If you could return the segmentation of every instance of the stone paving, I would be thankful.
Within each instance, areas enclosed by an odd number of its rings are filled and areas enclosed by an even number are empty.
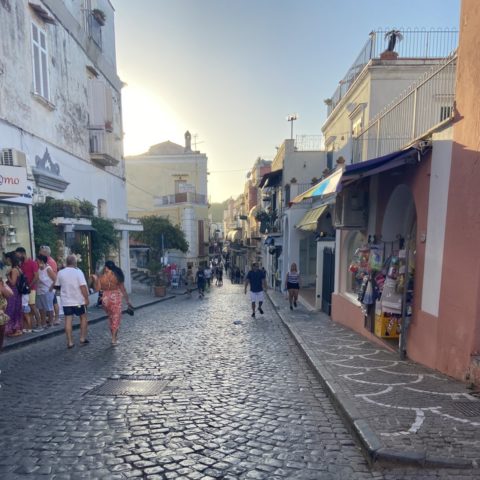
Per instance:
[[[128,479],[269,479],[335,480],[352,479],[473,479],[472,471],[369,467],[360,447],[337,412],[317,376],[269,302],[265,303],[265,315],[250,319],[249,300],[243,293],[243,287],[225,282],[225,287],[213,289],[204,300],[182,296],[137,311],[135,317],[124,317],[117,347],[111,347],[106,321],[90,326],[90,344],[67,351],[62,336],[54,336],[3,353],[0,357],[0,478],[6,480],[27,479]],[[137,386],[124,395],[112,395],[101,391],[107,381]],[[146,396],[138,394],[146,381],[158,382],[159,392]]]
[[[307,312],[303,307],[291,312],[285,299],[277,292],[271,292],[270,296],[279,314],[297,340],[324,381],[338,405],[345,413],[352,426],[363,438],[366,447],[373,457],[423,464],[477,467],[480,460],[480,400],[469,392],[464,384],[410,361],[401,361],[398,355],[368,341],[360,335],[331,321],[329,317],[321,313]]]

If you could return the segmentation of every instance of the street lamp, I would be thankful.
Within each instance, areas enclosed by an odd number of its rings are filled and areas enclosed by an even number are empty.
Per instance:
[[[291,114],[286,117],[286,118],[291,124],[291,139],[293,139],[293,122],[298,119],[298,114]]]

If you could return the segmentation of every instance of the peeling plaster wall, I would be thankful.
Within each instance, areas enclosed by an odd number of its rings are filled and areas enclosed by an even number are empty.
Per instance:
[[[28,5],[28,0],[0,0],[0,148],[13,148],[26,152],[29,168],[35,166],[35,157],[44,155],[47,147],[53,161],[60,166],[60,175],[70,184],[64,193],[37,190],[37,194],[49,195],[59,198],[86,198],[96,205],[98,198],[106,198],[110,218],[127,218],[124,159],[123,158],[120,81],[116,72],[114,30],[114,10],[108,0],[97,1],[97,6],[105,12],[107,20],[102,30],[102,51],[89,39],[85,31],[83,3],[69,0],[46,0],[38,3],[57,21],[55,25],[44,23]],[[91,162],[89,150],[89,133],[88,82],[92,75],[87,70],[87,66],[93,67],[98,73],[97,79],[103,82],[112,96],[113,112],[112,132],[113,142],[112,156],[120,161],[117,166],[102,168]],[[32,21],[46,32],[48,53],[47,59],[50,95],[50,104],[33,95]]]

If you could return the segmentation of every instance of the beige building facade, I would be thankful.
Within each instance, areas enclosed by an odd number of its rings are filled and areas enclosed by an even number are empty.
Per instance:
[[[152,146],[146,153],[135,156],[126,157],[127,191],[129,215],[133,218],[141,218],[146,216],[155,215],[168,218],[172,224],[180,226],[185,235],[190,248],[185,254],[165,247],[168,254],[168,262],[177,264],[181,269],[191,265],[195,267],[201,262],[208,260],[208,232],[207,155],[191,149],[191,134],[186,131],[184,147],[169,141]]]

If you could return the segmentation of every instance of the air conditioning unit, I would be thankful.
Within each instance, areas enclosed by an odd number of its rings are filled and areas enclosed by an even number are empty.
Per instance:
[[[26,155],[22,152],[14,149],[9,148],[5,148],[0,151],[0,165],[11,166],[16,166],[27,167]]]
[[[341,192],[336,196],[334,223],[335,228],[344,229],[362,229],[367,227],[368,217],[368,193],[364,188],[354,187],[348,187]]]

